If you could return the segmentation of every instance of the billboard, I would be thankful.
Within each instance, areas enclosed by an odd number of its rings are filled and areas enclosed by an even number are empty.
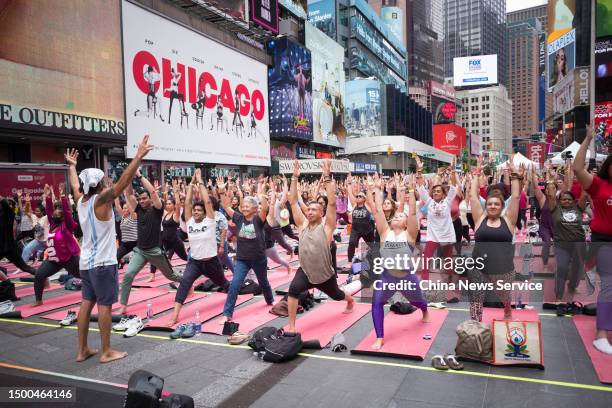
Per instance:
[[[26,194],[30,194],[32,201],[32,205],[42,204],[42,197],[45,184],[53,186],[57,186],[61,183],[66,183],[67,179],[67,167],[63,165],[26,165],[21,169],[22,165],[6,165],[0,165],[0,196],[4,197],[11,198],[17,195],[17,191],[22,191],[24,199]]]
[[[344,122],[345,110],[345,77],[343,64],[344,60],[344,48],[311,25],[306,23],[306,46],[310,49],[312,57],[312,88],[313,110],[313,142],[327,144],[339,147],[345,147],[346,131]]]
[[[292,13],[298,17],[302,19],[307,19],[308,4],[308,0],[279,0],[281,5],[282,5],[286,8]]]
[[[120,8],[118,3],[94,2],[60,2],[45,0],[38,1],[2,2],[0,15],[0,127],[38,132],[46,132],[55,137],[68,135],[82,138],[105,139],[123,143],[126,139],[123,103],[123,81],[121,61]]]
[[[246,2],[248,0],[204,0],[203,2],[215,8],[227,16],[246,21],[248,21],[248,18]]]
[[[607,39],[596,42],[595,47],[595,102],[604,102],[612,100],[612,37]]]
[[[273,66],[268,69],[268,78],[270,109],[270,135],[275,138],[289,138],[307,140],[313,140],[312,81],[311,52],[302,46],[284,38],[268,41],[268,49],[272,56]]]
[[[453,124],[441,124],[433,126],[433,146],[436,148],[459,157],[462,153],[462,149],[467,147],[466,138],[466,129]]]
[[[471,133],[470,136],[470,154],[473,155],[477,156],[481,154],[483,149],[482,148],[482,136],[479,134],[475,133]]]
[[[576,12],[576,0],[548,0],[547,21],[548,26],[547,29],[548,36],[547,41],[548,44],[552,43],[563,35],[572,30],[573,26],[573,22]]]
[[[453,85],[456,87],[475,86],[492,84],[496,84],[498,81],[497,54],[488,55],[469,57],[459,57],[453,59]]]
[[[594,127],[594,137],[598,152],[606,154],[612,153],[612,101],[608,101],[595,104]]]
[[[579,105],[588,105],[590,97],[590,67],[578,67],[568,76],[562,79],[560,83],[554,88],[553,97],[553,108],[555,113],[563,113],[568,111]]]
[[[251,0],[250,7],[250,13],[251,21],[277,35],[279,31],[278,0]]]
[[[456,98],[456,93],[454,87],[448,84],[443,84],[436,81],[430,80],[428,83],[428,93],[432,96],[434,96],[451,101],[454,101]]]
[[[381,9],[381,18],[386,25],[390,32],[395,35],[398,40],[403,44],[404,42],[404,29],[403,25],[404,23],[403,12],[400,7],[390,6],[386,6]]]
[[[294,145],[289,143],[285,143],[276,141],[271,141],[271,159],[276,161],[281,160],[291,160],[296,158],[296,150]]]
[[[597,0],[596,9],[596,36],[601,37],[612,36],[612,0]]]
[[[377,80],[365,79],[363,80],[352,80],[346,82],[346,125],[348,136],[376,136],[381,135],[381,93],[380,84]]]
[[[559,83],[564,78],[570,75],[575,66],[576,46],[576,30],[572,30],[564,34],[551,43],[548,43],[547,53],[548,55],[548,83],[549,91]]]
[[[433,112],[433,116],[434,124],[447,123],[455,123],[455,117],[458,111],[457,105],[453,102],[444,100],[437,97],[432,96],[431,101]]]
[[[125,89],[128,135],[127,155],[132,158],[143,135],[148,133],[155,150],[148,155],[149,159],[194,162],[243,164],[269,166],[270,159],[266,69],[265,65],[230,49],[189,29],[185,28],[124,0],[123,5],[123,30]]]
[[[337,28],[336,23],[336,0],[308,0],[308,22],[313,25],[328,36],[332,38],[336,38],[336,32]]]
[[[541,142],[542,143],[528,143],[526,151],[526,157],[530,160],[534,162],[539,163],[540,168],[543,168],[546,157],[545,150],[545,143]]]

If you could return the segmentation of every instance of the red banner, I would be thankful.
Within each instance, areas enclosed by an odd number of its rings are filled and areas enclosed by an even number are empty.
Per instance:
[[[462,149],[466,147],[466,129],[454,124],[440,124],[433,126],[433,146],[448,153],[458,156],[461,154]]]
[[[26,194],[30,194],[32,201],[32,206],[41,203],[44,186],[46,184],[52,185],[57,193],[58,183],[66,183],[66,168],[59,167],[49,168],[36,168],[32,167],[21,169],[16,169],[17,166],[10,167],[6,166],[0,166],[0,196],[12,198],[16,195],[18,190],[23,191],[23,198]]]
[[[527,143],[526,156],[529,160],[539,163],[540,167],[542,167],[546,158],[545,148],[547,144],[543,143]]]
[[[317,151],[316,151],[315,155],[316,159],[332,159],[333,157],[331,152]]]

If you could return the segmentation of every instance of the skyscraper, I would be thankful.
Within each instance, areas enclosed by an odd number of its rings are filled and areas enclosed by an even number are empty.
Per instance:
[[[453,77],[453,58],[462,57],[493,54],[498,54],[498,77],[501,84],[507,85],[507,48],[506,9],[505,0],[446,0],[446,8],[444,28],[444,36],[445,77]]]
[[[407,46],[409,69],[409,85],[414,86],[425,87],[430,79],[442,83],[444,79],[444,0],[406,0]]]

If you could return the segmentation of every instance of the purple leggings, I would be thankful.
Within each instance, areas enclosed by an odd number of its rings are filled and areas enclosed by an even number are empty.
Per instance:
[[[399,278],[392,276],[386,270],[382,275],[379,283],[375,282],[372,305],[372,314],[374,326],[376,332],[377,338],[384,338],[384,306],[388,301],[397,291],[395,290],[383,289],[386,284],[392,283],[397,284],[401,282],[407,286],[410,281],[416,286],[414,290],[405,289],[399,291],[411,304],[423,311],[427,311],[427,302],[421,292],[419,285],[419,280],[416,274],[409,273],[403,278]]]
[[[601,289],[597,301],[597,330],[603,330],[612,331],[612,242],[597,242],[593,244],[597,252],[597,271],[601,280]]]

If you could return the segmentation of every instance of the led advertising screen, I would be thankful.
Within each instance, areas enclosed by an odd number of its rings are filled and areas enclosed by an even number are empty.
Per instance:
[[[308,10],[308,0],[280,0],[280,4],[286,8],[292,13],[298,17],[302,19],[306,19]]]
[[[464,57],[454,58],[453,63],[453,84],[455,87],[478,86],[482,85],[497,84],[498,80],[497,54],[488,55],[469,57]]]
[[[52,137],[71,136],[82,138],[102,139],[124,143],[126,139],[124,116],[123,81],[121,57],[120,3],[40,0],[28,1],[0,2],[0,127],[47,133]]]
[[[404,26],[403,12],[401,8],[392,6],[386,6],[381,9],[381,18],[386,25],[390,32],[394,34],[399,41],[403,44],[404,42]]]
[[[548,28],[547,29],[548,34],[547,43],[549,44],[556,40],[563,35],[572,30],[573,26],[573,22],[576,12],[576,0],[548,0],[547,19]]]
[[[278,0],[251,0],[250,7],[250,13],[251,21],[277,35],[279,31],[278,6]]]
[[[346,98],[347,104],[346,113],[346,126],[349,137],[362,136],[376,136],[381,135],[381,94],[380,83],[376,80],[352,80],[346,82]]]
[[[270,166],[270,158],[266,66],[193,31],[174,23],[124,0],[122,14],[123,22],[124,66],[128,136],[127,155],[133,157],[143,134],[150,134],[150,143],[156,147],[147,157],[154,160],[162,160]]]
[[[601,37],[612,36],[612,0],[597,0],[596,5],[596,36]]]
[[[612,100],[612,37],[603,40],[597,41],[595,45],[595,98],[596,102],[606,102]]]
[[[336,38],[336,0],[308,0],[308,22],[332,38]]]
[[[608,101],[606,102],[596,103],[595,107],[594,126],[594,137],[598,152],[605,154],[612,154],[612,101]]]
[[[273,66],[268,71],[268,78],[270,109],[270,135],[275,138],[286,138],[308,140],[313,140],[313,116],[311,51],[285,38],[268,41],[268,50],[271,54],[273,59]]]
[[[458,156],[462,153],[462,149],[466,147],[466,130],[458,125],[448,124],[442,125],[433,125],[433,146],[448,153]]]
[[[313,142],[327,144],[339,147],[345,147],[346,131],[344,122],[345,110],[345,77],[343,65],[344,59],[343,47],[307,22],[306,27],[306,46],[310,49],[312,57],[312,87],[313,109]]]
[[[576,41],[576,30],[571,30],[554,41],[548,44],[547,50],[548,58],[548,86],[550,90],[563,80],[565,77],[569,76],[575,67]]]

